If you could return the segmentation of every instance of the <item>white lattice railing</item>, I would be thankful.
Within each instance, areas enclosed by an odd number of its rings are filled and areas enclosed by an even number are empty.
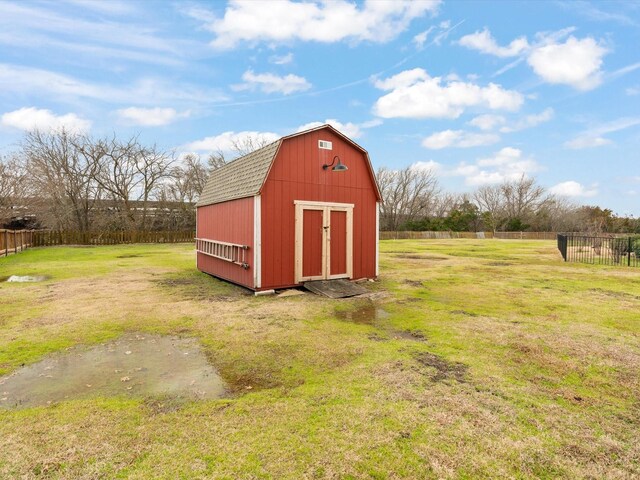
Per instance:
[[[196,238],[196,248],[197,252],[209,256],[223,260],[241,266],[245,269],[249,268],[247,251],[248,251],[250,247],[246,245],[235,244],[207,239]]]

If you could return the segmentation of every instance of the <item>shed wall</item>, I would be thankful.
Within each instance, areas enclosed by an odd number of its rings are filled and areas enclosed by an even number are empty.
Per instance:
[[[376,276],[376,199],[375,189],[365,154],[329,130],[319,130],[284,140],[262,190],[262,289],[276,288],[294,285],[295,239],[295,213],[294,200],[316,201],[354,204],[353,217],[353,278],[372,278]],[[344,172],[323,171],[322,165],[330,163],[336,154],[349,169]],[[327,140],[333,143],[333,150],[318,149],[318,140]]]
[[[249,269],[245,269],[238,265],[199,253],[197,255],[197,268],[206,273],[252,288],[254,287],[253,274],[254,265],[253,259],[254,237],[253,231],[254,219],[254,198],[250,197],[197,208],[197,237],[201,238],[249,246],[248,257]]]

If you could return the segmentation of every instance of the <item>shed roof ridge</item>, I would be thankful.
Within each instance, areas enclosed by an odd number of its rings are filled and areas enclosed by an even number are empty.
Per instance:
[[[273,147],[273,145],[282,141],[282,137],[264,146],[252,151],[248,153],[235,158],[226,163],[212,172],[212,175],[214,172],[218,172],[230,166],[234,166],[235,162],[246,159],[255,155],[257,156],[260,153],[270,147]]]

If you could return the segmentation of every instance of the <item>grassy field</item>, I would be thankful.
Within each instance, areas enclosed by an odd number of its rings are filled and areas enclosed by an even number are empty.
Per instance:
[[[380,282],[369,284],[375,298],[331,300],[310,295],[284,298],[249,296],[246,291],[195,271],[192,246],[170,245],[35,249],[0,260],[0,275],[47,275],[47,281],[30,284],[0,283],[0,376],[76,345],[93,345],[132,332],[175,335],[197,338],[232,390],[228,398],[177,404],[146,398],[111,397],[73,400],[40,407],[0,411],[0,478],[378,478],[640,478],[640,269],[601,267],[563,263],[552,242],[481,240],[382,241]]]

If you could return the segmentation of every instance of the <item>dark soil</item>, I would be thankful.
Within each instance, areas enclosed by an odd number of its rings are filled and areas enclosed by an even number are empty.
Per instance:
[[[439,356],[428,352],[424,352],[417,355],[416,359],[419,364],[423,366],[432,368],[436,370],[435,374],[431,375],[431,380],[434,382],[439,382],[449,380],[455,380],[462,383],[466,381],[466,375],[468,368],[466,365],[458,362],[450,362]]]

